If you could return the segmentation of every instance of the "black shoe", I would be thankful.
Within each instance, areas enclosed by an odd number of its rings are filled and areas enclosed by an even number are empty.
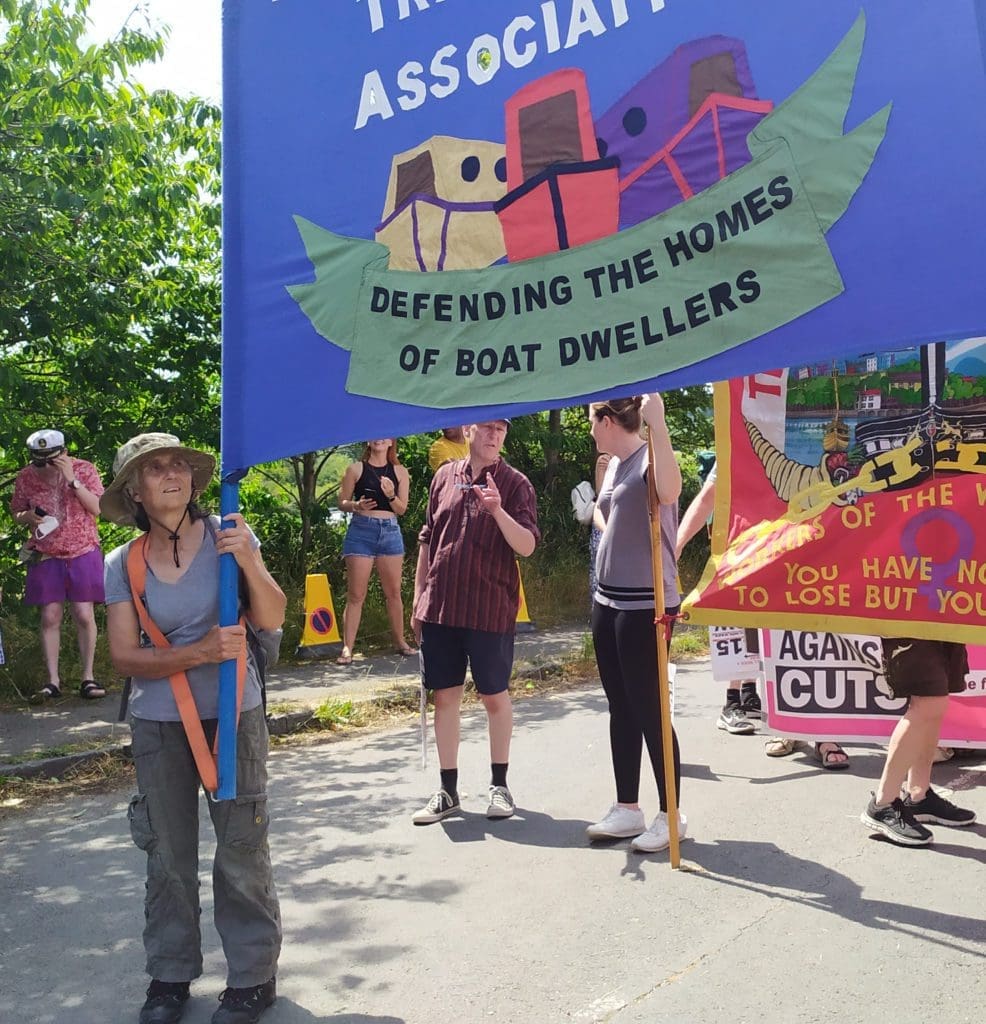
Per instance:
[[[139,1024],[177,1024],[183,1013],[189,997],[189,982],[170,983],[152,980],[147,990],[147,998],[140,1011]]]
[[[937,793],[929,786],[924,797],[919,801],[915,802],[908,796],[904,798],[903,805],[916,821],[961,827],[973,824],[976,820],[975,811],[960,808]]]
[[[274,1003],[276,998],[276,979],[272,978],[267,983],[247,988],[226,988],[220,996],[220,1005],[211,1018],[212,1024],[255,1024],[260,1018],[264,1011]]]
[[[761,700],[756,691],[751,691],[744,695],[741,700],[740,707],[744,714],[750,719],[762,719],[762,707]]]
[[[895,843],[906,846],[921,846],[931,844],[933,837],[932,832],[917,821],[900,798],[895,799],[888,807],[877,807],[874,795],[860,817],[861,821],[875,831],[880,833]]]

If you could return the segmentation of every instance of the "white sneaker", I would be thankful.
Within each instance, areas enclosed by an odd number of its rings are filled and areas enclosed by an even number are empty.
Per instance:
[[[666,849],[670,844],[669,826],[666,812],[660,812],[655,818],[647,830],[632,840],[631,847],[635,852],[648,853],[656,852]],[[687,833],[687,819],[679,810],[678,815],[679,825],[678,834],[679,840],[684,839]]]
[[[643,812],[638,809],[634,810],[614,803],[603,819],[587,827],[586,832],[590,840],[607,839],[616,839],[637,836],[645,830],[645,820]]]

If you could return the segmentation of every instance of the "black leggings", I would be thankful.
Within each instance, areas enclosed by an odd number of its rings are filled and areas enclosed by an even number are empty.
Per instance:
[[[653,609],[627,611],[614,609],[596,602],[593,606],[592,629],[596,660],[603,688],[609,702],[611,750],[618,802],[630,804],[638,802],[642,747],[642,742],[646,741],[659,793],[661,811],[668,811],[658,679],[658,668]],[[672,729],[676,794],[680,794],[680,756],[677,738]],[[669,614],[678,609],[668,609]]]

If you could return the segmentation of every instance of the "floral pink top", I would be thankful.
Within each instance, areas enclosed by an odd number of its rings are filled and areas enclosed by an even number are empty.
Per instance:
[[[46,480],[42,474],[32,466],[27,466],[18,473],[10,506],[11,512],[15,514],[24,510],[39,507],[59,520],[59,527],[40,539],[35,538],[33,530],[29,539],[29,546],[48,556],[60,558],[74,558],[98,547],[99,541],[95,519],[83,506],[60,472],[53,481]],[[96,467],[86,460],[72,458],[76,478],[94,495],[101,495],[104,489]]]

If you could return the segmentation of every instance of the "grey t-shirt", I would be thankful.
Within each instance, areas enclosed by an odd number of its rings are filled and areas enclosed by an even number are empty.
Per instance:
[[[146,582],[146,600],[150,616],[173,646],[187,645],[201,639],[219,620],[219,560],[212,532],[206,527],[202,543],[191,564],[176,583],[160,582],[148,566]],[[180,717],[168,678],[152,679],[134,676],[128,710],[134,717],[156,721],[179,721]],[[187,677],[201,719],[217,718],[219,665],[208,664],[187,669]],[[133,601],[125,564],[129,543],[109,552],[105,561],[105,599],[107,605]],[[261,704],[260,686],[252,659],[249,657],[241,711],[251,710]],[[259,541],[253,536],[254,547],[259,547]],[[218,530],[218,521],[214,516],[213,522]]]
[[[654,584],[650,545],[650,528],[647,488],[647,445],[643,445],[634,454],[619,462],[615,472],[597,498],[597,504],[606,522],[596,560],[598,583],[595,600],[601,604],[621,610],[654,608]],[[666,609],[675,607],[681,603],[677,585],[677,569],[674,551],[678,520],[678,506],[661,504],[660,508],[664,601]]]

